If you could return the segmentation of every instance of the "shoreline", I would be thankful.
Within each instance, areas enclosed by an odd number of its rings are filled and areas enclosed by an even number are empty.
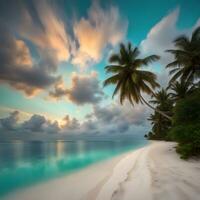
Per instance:
[[[34,186],[19,190],[4,197],[4,200],[53,200],[67,200],[65,199],[74,200],[129,200],[133,199],[140,200],[152,200],[156,199],[161,200],[182,200],[187,199],[198,200],[200,193],[200,161],[191,160],[187,161],[181,160],[176,153],[174,148],[176,144],[173,142],[152,141],[144,147],[125,153],[104,161],[101,161],[70,175],[45,182]]]

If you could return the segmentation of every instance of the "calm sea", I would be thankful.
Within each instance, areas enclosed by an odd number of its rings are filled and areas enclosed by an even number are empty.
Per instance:
[[[44,142],[26,142],[18,141],[6,143],[0,143],[0,197],[1,197],[17,189],[29,186],[44,181],[74,172],[76,170],[78,170],[98,161],[109,158],[124,152],[131,150],[136,149],[147,144],[148,143],[144,139],[140,139],[134,140],[128,139],[130,140],[106,141],[66,141]]]

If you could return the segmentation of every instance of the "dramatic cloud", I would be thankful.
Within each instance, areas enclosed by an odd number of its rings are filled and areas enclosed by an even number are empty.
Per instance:
[[[108,9],[102,9],[96,1],[94,2],[88,13],[88,18],[82,18],[74,24],[74,31],[75,37],[78,43],[78,48],[75,52],[74,56],[72,60],[72,63],[81,67],[84,67],[92,63],[100,61],[104,48],[109,45],[113,46],[120,42],[125,36],[128,24],[127,21],[122,19],[117,8],[112,6]]]
[[[88,103],[95,104],[101,101],[104,95],[103,91],[100,85],[97,74],[97,73],[93,71],[89,74],[84,74],[78,75],[80,74],[74,73],[72,74],[72,78],[71,87],[66,89],[63,83],[64,82],[61,82],[55,85],[54,91],[50,91],[49,96],[58,99],[62,97],[66,97],[72,102],[78,105],[82,105]]]
[[[61,78],[50,75],[43,67],[44,60],[41,60],[41,62],[35,64],[32,60],[29,49],[26,45],[23,40],[15,39],[10,33],[9,29],[0,22],[0,36],[1,40],[0,57],[0,82],[6,83],[15,89],[23,91],[26,95],[31,96],[51,85],[57,82]]]
[[[34,4],[35,14],[37,14],[37,19],[34,15],[33,11],[28,10],[27,8],[23,10],[23,17],[22,22],[19,26],[19,31],[22,37],[23,37],[29,40],[34,43],[38,47],[43,50],[47,50],[51,53],[52,53],[56,60],[59,61],[66,61],[69,59],[70,55],[70,40],[69,35],[68,35],[66,30],[66,26],[63,21],[60,17],[59,15],[59,11],[54,8],[51,4],[46,1],[35,1],[38,2]]]
[[[1,42],[0,53],[0,60],[1,64],[0,69],[0,81],[8,84],[12,87],[23,92],[28,96],[33,96],[46,89],[54,85],[55,91],[49,94],[57,98],[65,95],[67,91],[63,88],[62,77],[56,76],[60,62],[67,61],[79,66],[85,66],[89,63],[94,62],[100,62],[104,49],[109,46],[114,46],[124,38],[127,28],[127,21],[122,19],[117,8],[112,6],[106,9],[102,9],[98,3],[94,2],[88,12],[88,17],[75,21],[71,20],[72,23],[67,24],[67,17],[64,19],[61,8],[52,2],[46,1],[33,1],[24,3],[23,1],[6,1],[2,0],[0,7],[0,38]],[[88,99],[84,95],[82,90],[80,94],[76,93],[81,89],[79,81],[87,81],[87,77],[83,78],[74,75],[72,86],[76,91],[69,90],[67,94],[70,100],[78,104],[83,104],[88,102],[97,102],[100,100],[98,87],[95,95],[91,94],[93,87],[99,85],[94,79],[88,80],[93,86],[86,88],[86,95],[88,91]]]
[[[1,64],[0,69],[0,81],[8,84],[15,89],[23,91],[28,96],[34,96],[39,92],[61,81],[61,77],[55,75],[60,62],[68,60],[70,56],[69,49],[69,40],[64,23],[60,18],[57,10],[51,4],[46,1],[37,1],[23,4],[21,1],[12,2],[7,2],[1,1],[2,10],[1,8],[0,34],[1,45],[0,50],[0,60]],[[34,55],[36,52],[37,57],[32,58],[30,50],[34,49]],[[8,22],[6,24],[2,21]],[[27,40],[29,45],[27,47]]]

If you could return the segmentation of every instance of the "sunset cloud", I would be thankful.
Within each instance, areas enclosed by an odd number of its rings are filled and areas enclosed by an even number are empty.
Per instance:
[[[128,24],[126,20],[125,20],[120,16],[119,11],[116,7],[112,6],[108,9],[102,9],[96,1],[92,6],[88,12],[88,17],[86,18],[84,17],[75,23],[73,28],[76,40],[77,40],[78,44],[77,43],[78,48],[73,56],[72,63],[76,65],[81,67],[85,67],[89,64],[99,62],[102,57],[103,50],[110,45],[114,46],[124,39],[127,29]]]
[[[70,40],[69,36],[66,30],[66,25],[62,19],[60,17],[58,13],[59,11],[54,8],[51,4],[46,1],[36,1],[38,2],[34,4],[35,9],[37,13],[37,22],[36,20],[27,8],[24,8],[23,12],[23,17],[22,22],[19,26],[19,31],[21,36],[29,40],[35,44],[38,47],[43,50],[48,50],[55,58],[59,62],[68,60],[70,56],[70,44],[69,40]]]
[[[62,123],[61,127],[63,130],[62,129],[63,133],[65,130],[76,130],[80,128],[80,123],[76,118],[72,118],[68,115],[67,115],[62,119]]]
[[[45,62],[42,59],[40,63],[33,63],[30,53],[29,49],[23,40],[15,39],[11,34],[8,28],[2,24],[0,24],[1,45],[0,52],[0,82],[9,84],[11,87],[24,92],[28,96],[32,96],[44,89],[55,83],[59,80],[59,77],[53,76],[46,71],[46,70],[42,68]]]
[[[127,30],[128,22],[121,17],[118,9],[114,6],[104,9],[96,2],[92,3],[91,9],[89,8],[87,16],[76,20],[72,19],[70,24],[67,24],[65,19],[61,15],[61,8],[57,6],[53,2],[45,1],[35,1],[29,4],[24,4],[21,2],[12,2],[10,7],[8,3],[2,3],[4,10],[10,11],[10,15],[2,10],[2,20],[0,23],[1,28],[0,32],[2,41],[0,52],[0,59],[1,63],[0,70],[0,81],[9,85],[13,88],[24,93],[26,96],[31,97],[50,89],[49,95],[56,99],[66,96],[72,102],[78,105],[82,105],[86,103],[95,103],[100,101],[102,93],[97,79],[94,75],[84,76],[77,74],[73,74],[71,88],[66,88],[62,80],[62,76],[58,74],[58,68],[61,62],[66,61],[83,69],[87,66],[101,61],[103,55],[106,48],[114,46],[124,39]],[[2,23],[3,19],[7,21],[5,29],[5,23]],[[54,87],[54,91],[50,88]]]

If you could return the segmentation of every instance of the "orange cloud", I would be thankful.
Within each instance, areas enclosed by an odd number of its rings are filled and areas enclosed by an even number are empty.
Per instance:
[[[35,5],[35,7],[37,11],[39,20],[42,25],[42,28],[39,26],[35,24],[34,20],[31,16],[29,12],[26,10],[24,10],[24,17],[23,22],[20,28],[21,35],[31,41],[39,47],[43,49],[48,49],[46,50],[51,51],[54,53],[55,57],[58,61],[66,61],[69,59],[70,55],[69,49],[70,47],[70,39],[68,34],[67,33],[66,28],[64,23],[59,17],[55,9],[49,4],[45,1],[38,1]]]
[[[29,49],[28,48],[24,42],[25,41],[19,40],[15,40],[16,46],[15,45],[16,49],[16,52],[17,54],[15,58],[16,65],[26,67],[24,66],[28,67],[31,67],[32,65],[32,60]]]
[[[100,61],[104,49],[109,45],[113,46],[120,42],[124,37],[126,33],[127,27],[127,21],[121,19],[121,17],[117,8],[112,6],[109,10],[104,10],[96,3],[94,3],[88,13],[88,18],[83,18],[79,21],[75,23],[73,28],[76,40],[78,41],[78,48],[76,51],[72,60],[72,63],[81,67],[85,67],[87,65],[91,62],[96,62]]]

